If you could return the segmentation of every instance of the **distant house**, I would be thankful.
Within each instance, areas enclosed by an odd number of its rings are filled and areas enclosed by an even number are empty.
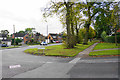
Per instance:
[[[0,32],[0,40],[7,40],[7,34],[1,34]]]
[[[0,44],[3,44],[4,43],[8,45],[9,47],[11,44],[11,40],[9,39],[7,39],[7,34],[1,34],[0,32]]]
[[[30,38],[29,34],[26,34],[23,39],[24,41],[24,43],[28,44],[26,43],[30,42],[31,36]]]
[[[62,42],[62,34],[53,33],[49,33],[48,37],[47,35],[48,43],[54,43],[52,42],[56,41]]]
[[[11,40],[5,39],[7,40],[2,40],[1,43],[3,44],[4,43],[8,45],[9,47],[11,44]]]
[[[45,38],[42,34],[38,33],[32,34],[34,33],[29,34],[29,33],[24,34],[26,33],[16,33],[12,35],[13,40],[14,38],[17,39],[17,38],[23,40],[22,44],[25,43],[27,44],[28,43],[33,39],[34,39],[34,42],[40,42],[45,40]]]
[[[38,42],[45,41],[45,36],[41,35],[43,34],[37,33],[35,34],[33,34],[29,35],[31,34],[26,34],[24,37],[24,43],[26,43],[26,44],[30,42],[31,39],[34,39],[34,42]]]
[[[22,39],[23,41],[23,39],[26,34],[24,33],[16,33],[12,35],[12,38],[16,37],[14,38],[16,39],[19,38],[17,39]]]
[[[15,33],[13,34],[12,35],[12,39],[15,39],[13,38],[17,39],[21,39],[22,40],[21,44],[24,44],[24,36],[27,34],[23,33]]]

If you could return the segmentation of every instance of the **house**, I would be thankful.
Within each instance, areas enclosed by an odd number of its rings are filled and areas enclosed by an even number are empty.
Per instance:
[[[54,43],[52,42],[56,41],[62,42],[62,34],[53,33],[49,33],[48,37],[47,35],[48,43]]]
[[[12,36],[13,39],[15,37],[16,40],[17,38],[23,40],[23,39],[26,34],[24,33],[14,33]]]
[[[24,36],[27,34],[23,33],[15,33],[13,34],[12,35],[12,39],[15,39],[13,38],[17,39],[21,39],[22,40],[21,44],[24,44]]]
[[[31,33],[32,34],[27,33],[14,33],[12,36],[13,40],[14,38],[17,39],[17,38],[23,40],[22,42],[23,43],[21,44],[26,43],[26,44],[32,41],[33,38],[34,42],[40,42],[45,40],[45,37],[41,34],[37,32],[38,33],[33,33],[35,34]]]
[[[28,44],[26,43],[30,42],[31,38],[29,35],[30,34],[26,34],[23,38],[25,44]]]
[[[41,35],[43,34],[37,33],[33,34],[33,32],[30,36],[30,34],[26,34],[23,39],[24,39],[24,43],[28,44],[26,43],[29,43],[33,38],[34,40],[34,42],[40,42],[45,41],[45,36]]]
[[[11,40],[5,39],[7,40],[2,40],[1,43],[2,45],[4,43],[8,45],[9,46],[11,46]]]
[[[9,39],[7,39],[7,34],[1,34],[0,32],[0,44],[3,44],[4,43],[8,45],[9,47],[11,44],[11,40]]]
[[[1,34],[0,32],[0,40],[6,40],[7,38],[7,34]]]

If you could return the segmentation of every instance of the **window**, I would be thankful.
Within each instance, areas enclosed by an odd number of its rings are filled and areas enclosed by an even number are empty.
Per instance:
[[[56,38],[56,36],[53,36],[53,38]]]
[[[25,38],[28,39],[28,37]]]

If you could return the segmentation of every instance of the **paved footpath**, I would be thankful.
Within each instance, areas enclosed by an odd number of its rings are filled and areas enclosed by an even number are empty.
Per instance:
[[[76,57],[84,57],[88,56],[88,55],[98,43],[95,43],[89,47],[78,54]]]

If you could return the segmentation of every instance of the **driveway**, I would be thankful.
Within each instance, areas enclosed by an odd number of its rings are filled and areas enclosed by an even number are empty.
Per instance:
[[[85,58],[80,57],[74,58],[68,58],[54,57],[42,56],[38,56],[27,54],[23,52],[26,49],[30,48],[41,47],[38,45],[36,46],[31,46],[18,48],[12,49],[8,49],[2,50],[2,77],[5,78],[112,78],[118,78],[119,76],[118,72],[119,68],[118,65],[119,60],[118,57],[96,58],[88,57],[90,58]],[[10,68],[9,67],[9,66],[13,66],[16,65],[20,65],[20,67]]]

